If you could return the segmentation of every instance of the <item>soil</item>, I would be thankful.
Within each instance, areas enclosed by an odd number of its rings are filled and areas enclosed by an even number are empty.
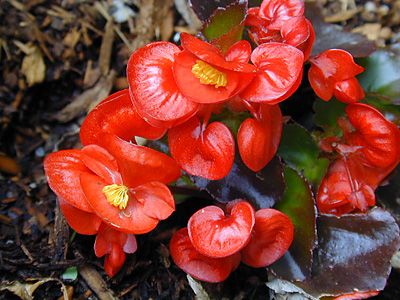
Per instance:
[[[136,0],[126,1],[124,11],[110,4],[124,1],[90,1],[0,0],[0,282],[0,290],[7,284],[11,284],[16,292],[0,291],[0,299],[20,299],[14,294],[31,293],[35,299],[62,299],[64,289],[67,299],[193,299],[194,295],[185,274],[172,263],[168,250],[168,241],[175,230],[185,226],[188,218],[194,211],[208,204],[208,200],[192,198],[180,204],[174,215],[150,234],[138,237],[139,252],[129,256],[122,271],[113,279],[109,279],[102,270],[102,261],[94,256],[93,249],[94,237],[74,234],[65,223],[56,204],[56,198],[47,185],[42,165],[45,154],[62,149],[79,147],[79,127],[90,107],[110,93],[127,87],[125,76],[125,66],[131,51],[153,40],[176,40],[177,33],[183,31],[194,32],[197,24],[184,15],[186,1]],[[380,46],[400,42],[400,1],[357,1],[351,0],[331,1],[320,1],[327,21],[341,25],[347,29],[366,34]],[[264,283],[267,279],[266,270],[256,270],[241,266],[224,284],[206,285],[208,292],[217,298],[240,299],[265,299],[269,292]],[[387,288],[376,299],[400,299],[399,272],[393,269]],[[71,280],[62,279],[69,267],[77,267],[79,275]]]

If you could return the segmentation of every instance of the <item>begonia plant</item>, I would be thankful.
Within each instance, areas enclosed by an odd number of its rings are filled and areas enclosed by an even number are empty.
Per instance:
[[[215,202],[186,217],[187,227],[174,226],[170,242],[170,256],[177,266],[195,279],[207,282],[222,282],[243,263],[251,268],[268,268],[268,286],[279,294],[273,283],[277,281],[296,287],[295,291],[311,299],[330,297],[337,299],[355,299],[373,296],[384,288],[390,269],[390,258],[400,247],[399,229],[394,218],[377,204],[375,192],[400,163],[400,131],[397,125],[367,101],[365,91],[357,77],[364,69],[347,49],[330,49],[317,54],[312,52],[313,43],[319,43],[311,21],[305,17],[305,6],[302,0],[263,0],[259,7],[248,8],[247,1],[223,1],[223,7],[208,12],[207,4],[215,6],[217,1],[191,1],[191,5],[204,26],[198,35],[180,33],[180,44],[164,41],[152,42],[131,53],[126,72],[128,88],[115,93],[98,104],[87,116],[81,126],[80,137],[83,148],[58,151],[47,156],[44,165],[49,185],[57,196],[62,213],[72,229],[81,234],[95,235],[94,250],[97,257],[105,256],[104,270],[111,277],[120,271],[127,255],[138,251],[136,238],[153,230],[180,207],[175,202],[173,193],[205,190]],[[290,113],[310,96],[315,109],[300,116]],[[362,261],[358,278],[348,279],[358,261]],[[378,236],[373,244],[353,250],[355,243],[361,243]],[[333,280],[333,271],[346,274],[341,285]],[[136,137],[144,138],[149,143],[144,147],[137,144]],[[327,105],[333,109],[318,109],[319,105]]]

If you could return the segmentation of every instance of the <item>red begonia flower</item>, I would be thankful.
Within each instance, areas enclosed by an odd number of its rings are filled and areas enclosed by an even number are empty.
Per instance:
[[[400,161],[400,132],[396,125],[387,120],[378,110],[366,104],[358,103],[347,105],[345,110],[349,121],[354,130],[344,130],[346,144],[360,148],[349,156],[354,161],[356,158],[358,163],[378,168],[389,168],[390,172]]]
[[[170,253],[176,265],[191,276],[199,280],[215,283],[224,281],[230,274],[240,263],[240,253],[236,253],[230,256],[219,258],[208,257],[198,252],[193,246],[189,236],[187,228],[182,228],[174,234],[170,242]]]
[[[224,101],[238,94],[248,85],[255,75],[256,67],[248,63],[251,51],[251,45],[246,41],[240,41],[231,46],[225,56],[219,49],[188,34],[181,33],[182,49],[171,43],[165,42],[152,43],[134,52],[129,60],[127,68],[127,75],[132,101],[138,112],[144,119],[156,126],[171,127],[181,124],[195,114],[199,108],[199,103],[214,103]]]
[[[304,14],[304,2],[301,0],[270,0],[268,1],[263,1],[261,5],[259,14],[264,18],[269,21],[269,25],[270,29],[277,29],[281,28],[284,23],[288,20],[294,17],[301,16]]]
[[[175,207],[173,198],[165,183],[177,179],[180,174],[179,169],[175,162],[166,155],[150,149],[132,144],[111,136],[114,146],[109,142],[113,155],[100,146],[94,145],[87,146],[80,150],[65,150],[50,154],[45,160],[44,165],[49,184],[52,189],[61,200],[78,209],[95,214],[104,222],[118,230],[126,233],[139,234],[148,232],[154,228],[160,220],[165,219],[173,212]],[[72,225],[77,224],[83,214],[67,214],[66,215]]]
[[[309,81],[316,94],[322,99],[326,101],[330,100],[334,94],[338,100],[346,103],[355,102],[360,100],[364,97],[364,93],[355,76],[363,72],[364,68],[356,64],[351,54],[345,50],[337,49],[330,49],[323,52],[317,56],[310,59],[311,65],[308,75]]]
[[[303,67],[303,53],[295,47],[280,43],[267,43],[259,46],[251,53],[251,60],[258,69],[258,73],[252,81],[240,95],[244,100],[251,102],[262,102],[270,104],[275,104],[281,102],[291,95],[293,91],[293,87],[299,84],[299,77],[301,76]]]
[[[209,206],[202,209],[193,214],[188,223],[188,230],[190,239],[195,249],[202,254],[211,257],[217,258],[230,256],[242,249],[247,243],[250,237],[254,224],[254,210],[250,204],[244,201],[237,201],[227,206],[227,214],[220,208],[216,206]]]
[[[229,129],[223,123],[217,122],[213,122],[205,127],[196,116],[185,123],[169,130],[168,135],[169,148],[172,156],[182,168],[190,174],[203,177],[214,180],[220,179],[224,177],[229,173],[234,161],[235,145],[234,139]]]
[[[132,54],[127,65],[127,77],[132,101],[138,112],[141,116],[153,125],[168,127],[181,123],[195,114],[198,108],[198,104],[191,101],[181,93],[175,81],[172,67],[175,59],[175,55],[181,52],[178,46],[168,42],[155,42],[147,45],[139,49]]]
[[[357,103],[346,106],[347,119],[339,119],[344,135],[342,141],[336,138],[332,139],[336,149],[342,157],[331,164],[320,186],[317,197],[318,208],[322,212],[340,215],[355,210],[365,211],[371,206],[375,206],[375,198],[374,191],[380,183],[400,162],[400,131],[395,124],[390,122],[376,109],[366,104]]]
[[[277,105],[260,104],[258,110],[255,114],[254,118],[248,118],[242,123],[238,131],[237,137],[239,152],[243,161],[246,165],[249,168],[255,172],[257,172],[264,168],[273,157],[277,151],[281,137],[283,120],[279,106]]]
[[[137,248],[137,244],[135,236],[132,234],[127,234],[114,229],[106,224],[102,223],[96,237],[94,248],[96,257],[101,257],[105,255],[104,268],[108,276],[113,277],[121,268],[125,260],[125,253],[130,254],[136,252]]]
[[[245,264],[254,267],[266,267],[282,257],[289,248],[293,240],[294,234],[294,227],[290,219],[285,214],[273,209],[260,209],[255,214],[255,223],[250,240],[246,247],[241,250],[242,260]]]
[[[152,126],[139,116],[132,105],[129,94],[129,90],[125,89],[111,95],[96,106],[88,115],[85,119],[81,127],[80,134],[81,141],[83,145],[96,144],[105,147],[106,145],[103,139],[104,134],[110,134],[115,135],[126,141],[131,141],[136,135],[148,139],[157,139],[163,136],[166,130],[165,129]]]

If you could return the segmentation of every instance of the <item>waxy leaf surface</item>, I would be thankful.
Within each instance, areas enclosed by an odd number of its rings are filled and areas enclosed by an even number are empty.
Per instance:
[[[352,293],[356,290],[362,292],[380,290],[384,289],[391,269],[390,260],[393,254],[398,250],[400,241],[399,230],[394,218],[386,211],[380,208],[376,208],[365,214],[344,215],[339,218],[329,215],[321,215],[317,221],[319,247],[314,258],[312,278],[303,282],[295,283],[307,293],[316,298],[323,296],[334,296]]]
[[[246,167],[236,151],[235,161],[229,174],[222,179],[213,181],[194,176],[190,176],[195,185],[202,190],[206,190],[215,200],[224,203],[237,199],[245,199],[251,203],[256,209],[273,207],[282,197],[285,185],[284,182],[282,165],[279,159],[276,157],[271,160],[267,166],[257,173],[252,171]]]
[[[282,157],[289,166],[304,174],[304,175],[313,185],[317,186],[321,180],[322,176],[324,175],[329,163],[327,159],[323,158],[319,158],[319,148],[309,133],[302,127],[296,124],[289,124],[284,127],[280,146],[277,153]]]
[[[288,167],[284,167],[284,174],[286,187],[283,199],[274,207],[288,216],[291,220],[294,226],[294,239],[291,246],[284,256],[270,267],[272,271],[276,276],[289,280],[303,280],[307,278],[311,275],[311,271],[313,254],[313,250],[316,245],[316,210],[312,193],[309,184],[294,170]]]

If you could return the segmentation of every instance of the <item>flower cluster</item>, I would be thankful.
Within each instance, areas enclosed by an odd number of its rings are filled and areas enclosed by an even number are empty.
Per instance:
[[[183,170],[191,174],[215,180],[220,179],[228,174],[232,166],[235,153],[235,144],[233,134],[223,122],[209,122],[212,114],[218,114],[225,104],[228,108],[242,111],[248,110],[253,117],[244,121],[237,134],[240,155],[247,166],[257,172],[266,165],[276,152],[279,143],[282,124],[282,118],[279,107],[275,105],[289,97],[297,88],[300,82],[303,68],[304,56],[300,50],[288,44],[274,42],[261,45],[252,51],[249,42],[243,40],[235,43],[224,54],[215,46],[200,40],[186,33],[181,33],[181,49],[170,42],[151,43],[132,54],[127,67],[127,75],[131,100],[139,115],[152,125],[168,129],[168,140],[171,154]]]
[[[208,206],[196,212],[189,220],[187,228],[181,229],[175,233],[170,242],[170,253],[177,266],[195,278],[209,282],[219,282],[225,280],[233,270],[237,268],[241,261],[247,265],[257,268],[268,266],[277,260],[287,251],[293,240],[294,228],[292,223],[286,215],[274,209],[262,209],[255,212],[251,205],[243,200],[236,200],[226,205],[226,213],[220,208],[216,206]]]
[[[311,50],[315,37],[311,23],[304,16],[304,2],[299,0],[271,0],[262,2],[260,7],[249,9],[245,22],[249,27],[250,36],[257,45],[254,50],[246,40],[237,41],[224,52],[217,46],[185,33],[181,33],[181,47],[169,42],[153,42],[132,53],[127,66],[127,79],[129,88],[113,94],[96,106],[83,122],[80,133],[82,149],[64,150],[47,155],[44,165],[49,185],[58,197],[60,207],[69,225],[80,234],[96,235],[94,249],[97,257],[105,256],[105,272],[113,277],[121,268],[125,260],[125,253],[134,253],[137,249],[135,235],[148,233],[175,211],[175,201],[167,185],[181,177],[181,171],[210,180],[222,179],[230,172],[234,162],[236,147],[244,164],[255,173],[263,169],[276,154],[281,138],[283,119],[279,104],[295,93],[303,79],[303,66],[306,61],[310,62],[308,77],[312,88],[319,97],[326,101],[334,97],[347,104],[346,116],[338,121],[343,133],[342,137],[330,137],[321,141],[321,148],[335,156],[318,190],[317,201],[319,212],[339,215],[355,211],[365,211],[376,203],[374,191],[380,183],[400,162],[400,130],[377,110],[366,104],[354,103],[364,98],[364,93],[356,77],[364,69],[355,63],[351,54],[343,50],[331,49],[310,58]],[[257,211],[245,200],[234,200],[224,207],[208,206],[195,213],[189,220],[187,227],[176,232],[170,243],[171,256],[178,266],[197,279],[212,282],[222,282],[241,262],[253,267],[265,267],[276,261],[287,251],[293,240],[294,226],[286,215],[272,208],[264,208]],[[170,155],[136,144],[135,136],[157,141],[167,134]],[[235,133],[218,117],[223,110],[231,113],[244,112],[246,116]]]
[[[61,210],[70,226],[80,234],[92,235],[96,234],[95,253],[98,257],[106,256],[105,263],[105,270],[109,276],[115,275],[121,268],[125,260],[125,253],[134,253],[137,248],[135,235],[149,232],[155,228],[160,220],[166,219],[175,209],[174,199],[166,184],[176,180],[180,175],[180,170],[175,161],[166,155],[149,148],[137,145],[129,140],[135,136],[156,137],[164,132],[153,128],[137,115],[131,104],[128,91],[124,90],[113,95],[101,102],[87,117],[81,128],[81,141],[84,146],[81,150],[75,149],[58,151],[47,156],[44,162],[44,166],[49,185],[58,197]]]
[[[287,1],[277,0],[271,1],[263,1],[260,7],[253,7],[248,10],[248,15],[246,19],[246,25],[249,26],[249,34],[252,40],[258,45],[271,42],[279,42],[294,46],[303,52],[305,60],[309,58],[315,38],[315,34],[311,22],[304,17],[304,2],[301,0],[289,0]]]
[[[318,209],[323,213],[331,213],[339,215],[356,210],[364,212],[370,207],[375,206],[375,190],[381,182],[400,162],[400,131],[395,124],[390,122],[376,109],[366,104],[356,103],[347,106],[345,110],[347,117],[337,120],[343,132],[343,138],[333,137],[322,140],[322,148],[328,152],[336,151],[340,156],[332,162],[319,188],[317,199]]]

